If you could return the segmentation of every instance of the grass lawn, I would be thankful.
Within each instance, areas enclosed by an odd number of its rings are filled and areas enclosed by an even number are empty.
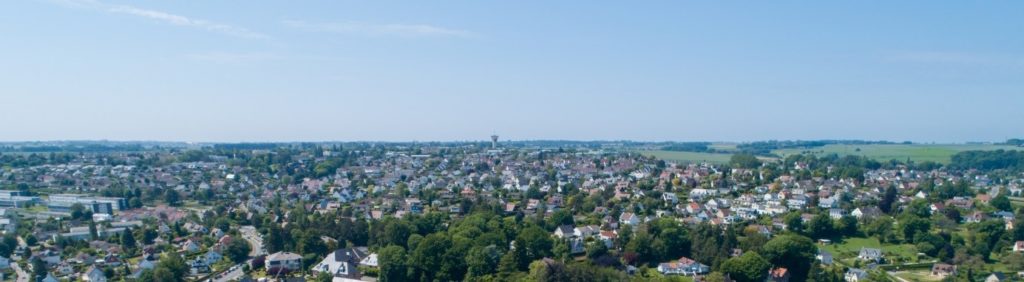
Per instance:
[[[909,159],[916,161],[932,161],[940,163],[949,163],[951,156],[961,151],[976,150],[995,150],[999,149],[1010,150],[1021,150],[1021,147],[1001,145],[975,144],[882,144],[857,145],[830,144],[822,147],[806,149],[783,149],[772,152],[783,157],[795,154],[806,153],[819,154],[858,155],[868,157],[880,161],[886,161],[894,159],[902,161]]]
[[[732,155],[730,154],[711,153],[691,152],[670,151],[660,150],[648,150],[639,152],[645,155],[652,156],[667,161],[686,163],[706,162],[716,164],[724,164],[729,162]]]
[[[48,210],[48,208],[44,205],[34,205],[30,207],[25,210],[29,213],[40,213],[47,212]]]
[[[881,244],[877,238],[846,238],[842,243],[835,242],[832,244],[821,246],[821,249],[828,251],[833,255],[834,259],[839,260],[845,263],[851,263],[863,247],[872,248],[881,248],[886,259],[895,256],[909,258],[913,259],[917,257],[917,252],[916,247],[910,244]]]
[[[1009,197],[1010,201],[1011,201],[1011,205],[1014,209],[1015,210],[1021,207],[1024,207],[1024,198],[1016,197]]]
[[[896,272],[895,275],[901,278],[905,279],[909,281],[942,281],[937,277],[931,275],[930,271],[921,270],[919,271],[904,271]]]

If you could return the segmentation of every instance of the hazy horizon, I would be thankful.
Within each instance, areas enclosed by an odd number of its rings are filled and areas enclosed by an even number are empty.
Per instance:
[[[97,139],[93,140],[84,139],[80,140],[0,140],[0,144],[37,143],[73,143],[77,142],[86,143],[94,142],[99,143],[105,142],[116,143],[176,143],[199,144],[253,144],[268,143],[272,144],[305,143],[490,143],[490,139],[468,140],[347,140],[288,140],[266,141],[255,140],[227,141],[197,141],[175,140],[112,140]],[[923,141],[919,142],[907,140],[900,141],[892,140],[872,140],[843,138],[845,139],[775,139],[734,141],[716,140],[633,140],[625,139],[613,140],[609,139],[605,140],[595,139],[590,140],[578,139],[499,139],[499,143],[506,142],[607,142],[666,143],[684,143],[705,142],[715,144],[738,144],[767,141],[837,141],[841,142],[846,141],[888,142],[895,146],[907,142],[924,145],[934,144],[939,145],[995,144],[1003,143],[1008,140],[1004,140],[949,142]]]
[[[1024,114],[1024,37],[1015,36],[1024,25],[1023,2],[754,2],[750,3],[608,2],[513,2],[509,3],[316,1],[304,3],[250,2],[245,3],[84,0],[13,1],[0,11],[0,123],[0,141],[66,140],[165,140],[187,142],[327,142],[343,140],[411,141],[484,140],[493,133],[515,140],[548,140],[731,141],[852,139],[949,143],[998,142],[1021,136]]]

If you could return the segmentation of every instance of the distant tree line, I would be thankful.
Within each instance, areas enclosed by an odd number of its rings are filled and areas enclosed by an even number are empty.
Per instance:
[[[43,145],[21,146],[0,146],[0,151],[5,152],[20,152],[29,153],[52,152],[81,152],[85,153],[108,152],[134,152],[147,150],[149,149],[139,144],[78,144],[74,145]]]
[[[954,168],[967,169],[993,170],[997,169],[1024,170],[1024,151],[1008,150],[996,150],[992,151],[966,151],[958,153],[952,156],[950,166]]]
[[[1024,146],[1024,139],[1014,138],[1013,139],[1009,139],[1004,143],[1005,145],[1020,146]]]
[[[671,151],[696,152],[711,152],[710,145],[712,144],[709,142],[673,142],[669,144],[661,147],[662,150]]]

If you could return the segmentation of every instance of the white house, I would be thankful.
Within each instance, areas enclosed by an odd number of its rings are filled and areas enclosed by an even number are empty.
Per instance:
[[[882,258],[883,255],[881,250],[876,248],[868,248],[862,247],[858,255],[858,259],[862,260],[867,261],[879,262]]]
[[[574,228],[570,225],[560,225],[562,226],[558,226],[554,232],[554,235],[559,238],[563,239],[574,236]]]
[[[302,256],[289,252],[278,252],[267,256],[265,266],[268,273],[277,273],[290,272],[301,268],[302,260]]]
[[[361,275],[358,269],[358,264],[367,257],[366,254],[356,249],[348,248],[337,250],[325,257],[321,262],[314,266],[311,270],[315,272],[321,272],[330,274],[336,281],[359,281]]]
[[[690,276],[704,274],[710,272],[710,266],[704,265],[689,258],[683,257],[679,259],[680,260],[664,263],[660,263],[656,270],[665,275],[685,275]]]
[[[107,280],[103,271],[93,266],[83,274],[81,278],[83,281],[94,282],[106,282]]]
[[[844,280],[848,282],[854,282],[865,281],[868,277],[867,272],[861,269],[854,268],[850,268],[844,275]]]
[[[620,214],[619,223],[622,224],[633,226],[637,226],[640,222],[640,218],[634,214],[632,213],[626,212],[621,215]]]

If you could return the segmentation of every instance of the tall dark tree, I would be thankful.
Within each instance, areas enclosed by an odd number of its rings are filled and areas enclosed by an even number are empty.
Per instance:
[[[40,257],[33,257],[31,260],[32,271],[32,275],[35,279],[32,281],[40,281],[48,275],[46,264]]]
[[[179,192],[173,189],[167,189],[164,196],[164,200],[167,205],[174,206],[178,206],[180,203],[180,197]]]
[[[137,246],[136,241],[132,231],[134,231],[133,230],[129,228],[122,232],[120,240],[121,240],[121,244],[123,248],[128,249],[133,249]]]
[[[894,210],[893,209],[897,199],[898,193],[894,186],[889,186],[885,191],[883,196],[879,203],[879,209],[888,214],[892,214]]]
[[[88,226],[91,240],[96,240],[100,237],[99,236],[96,224],[94,221],[90,220]]]

